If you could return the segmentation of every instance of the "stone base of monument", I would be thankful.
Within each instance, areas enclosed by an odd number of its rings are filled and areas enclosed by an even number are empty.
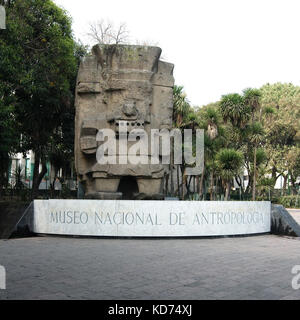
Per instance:
[[[85,199],[104,200],[119,200],[123,199],[125,200],[123,197],[123,193],[121,192],[92,192],[94,193],[89,193],[84,196]],[[151,194],[151,195],[143,193],[134,193],[131,198],[130,200],[163,200],[164,198],[164,194]]]
[[[151,194],[151,195],[143,193],[137,193],[135,194],[134,195],[134,200],[163,200],[164,198],[164,194]]]
[[[90,193],[85,195],[85,199],[90,199],[107,200],[121,200],[122,198],[122,193],[120,192],[93,192],[95,193]]]
[[[108,237],[196,237],[219,236],[250,235],[270,232],[271,226],[271,202],[239,201],[171,201],[109,200],[35,200],[33,204],[32,217],[28,219],[31,231],[37,234]]]

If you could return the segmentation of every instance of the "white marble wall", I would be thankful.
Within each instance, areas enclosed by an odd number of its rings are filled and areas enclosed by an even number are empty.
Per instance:
[[[270,215],[271,207],[270,202],[234,201],[223,202],[219,201],[142,201],[120,200],[34,200],[34,232],[44,234],[76,235],[89,236],[163,237],[239,235],[247,234],[264,233],[270,231]]]

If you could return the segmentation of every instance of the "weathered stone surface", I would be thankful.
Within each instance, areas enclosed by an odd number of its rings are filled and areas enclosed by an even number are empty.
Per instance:
[[[132,177],[136,182],[138,190],[132,190],[131,196],[127,193],[132,199],[134,191],[150,197],[162,194],[162,185],[164,176],[170,173],[167,165],[158,164],[99,165],[96,160],[96,152],[100,142],[96,141],[97,132],[101,129],[110,128],[118,134],[120,126],[126,124],[129,132],[133,129],[144,129],[148,134],[148,152],[144,151],[142,156],[147,157],[151,156],[150,129],[171,129],[172,123],[173,101],[173,65],[159,60],[161,49],[157,47],[112,45],[97,45],[93,47],[93,54],[82,61],[79,69],[76,92],[75,149],[75,157],[76,169],[80,180],[84,186],[86,196],[99,194],[99,199],[103,199],[101,192],[115,192],[122,191],[118,190],[122,177]],[[124,154],[117,154],[117,163]],[[134,144],[136,142],[128,142],[128,147]]]

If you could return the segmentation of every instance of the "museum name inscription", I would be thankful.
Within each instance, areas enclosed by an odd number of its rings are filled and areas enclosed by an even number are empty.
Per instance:
[[[197,225],[223,225],[260,224],[264,224],[264,214],[257,212],[202,212],[196,213],[174,212],[169,212],[168,218],[162,221],[159,213],[127,212],[117,212],[113,213],[97,211],[88,213],[83,211],[76,211],[72,210],[66,211],[59,210],[49,212],[50,224],[80,224],[84,225],[90,223],[97,225],[150,225],[157,226],[165,224],[172,225],[184,225],[188,224]]]

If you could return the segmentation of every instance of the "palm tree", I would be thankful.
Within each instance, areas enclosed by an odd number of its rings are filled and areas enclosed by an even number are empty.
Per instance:
[[[236,93],[233,94],[230,94],[222,96],[222,98],[220,102],[220,108],[223,118],[225,122],[229,121],[233,124],[231,125],[241,128],[245,127],[250,118],[251,112],[249,105],[245,103],[245,101],[244,97]]]
[[[260,122],[262,118],[262,113],[260,101],[261,99],[261,90],[257,89],[248,88],[243,91],[244,97],[245,105],[249,107],[252,115],[252,122],[250,130],[251,132],[250,142],[253,144],[254,153],[253,170],[253,181],[252,196],[252,200],[255,201],[256,194],[257,162],[257,148],[262,139],[264,133],[262,125],[258,122],[256,122],[255,116],[259,111],[259,116],[258,118]]]
[[[209,168],[210,176],[210,200],[213,200],[214,174],[215,170],[215,161],[216,145],[215,141],[219,134],[218,125],[219,127],[219,115],[217,109],[212,107],[208,107],[205,111],[203,116],[205,123],[206,134],[205,145],[205,151],[206,161],[205,165]],[[201,177],[201,181],[203,185],[204,172],[204,167],[203,172]],[[204,190],[202,185],[201,190]]]
[[[254,122],[255,113],[258,111],[259,111],[259,118],[261,121],[261,115],[262,117],[261,111],[261,107],[260,103],[261,97],[261,91],[258,89],[257,89],[248,88],[243,91],[244,97],[245,105],[249,107],[252,115],[252,122]]]
[[[205,122],[206,120],[207,128],[206,127],[207,134],[211,140],[214,140],[218,135],[219,116],[218,112],[215,108],[209,107],[205,110],[204,117]]]
[[[241,153],[233,149],[223,149],[218,152],[216,157],[218,170],[223,181],[225,182],[226,186],[225,201],[227,201],[230,195],[231,183],[233,179],[236,175],[240,174],[241,171],[243,166],[243,157]]]
[[[256,195],[256,190],[257,170],[257,149],[262,140],[264,136],[264,130],[260,122],[254,122],[251,126],[251,133],[250,140],[253,145],[254,154],[253,169],[253,181],[252,196],[252,200],[255,201]]]
[[[193,110],[190,105],[183,90],[183,86],[177,86],[175,85],[173,89],[173,122],[175,127],[181,129],[190,127],[190,128],[194,129],[195,125],[196,117]],[[180,194],[179,187],[179,166],[181,166],[181,170],[182,186],[181,194],[182,200],[184,195],[184,185],[186,181],[185,172],[185,165],[183,164],[181,165],[177,165],[177,173],[178,195]],[[171,174],[171,185],[173,184],[173,178],[172,174],[173,168],[172,162],[170,166]],[[171,189],[173,192],[173,186],[171,186]]]
[[[183,90],[183,86],[177,86],[175,85],[173,89],[173,120],[176,128],[181,128],[184,123],[184,119],[186,118],[190,110],[190,105]]]

